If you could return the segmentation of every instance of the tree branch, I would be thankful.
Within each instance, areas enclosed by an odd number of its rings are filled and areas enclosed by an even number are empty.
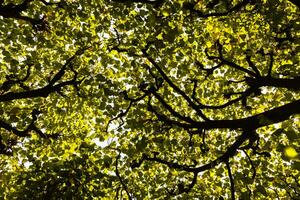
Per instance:
[[[116,175],[118,178],[122,186],[126,192],[127,196],[129,200],[132,200],[132,198],[126,185],[122,179],[119,173],[118,166],[118,162],[120,158],[120,154],[119,154],[116,159],[115,167],[115,171]]]
[[[237,129],[255,129],[273,124],[287,120],[291,116],[295,114],[300,114],[300,100],[296,100],[296,101],[289,103],[285,105],[268,110],[262,113],[258,114],[248,117],[239,119],[227,120],[214,120],[203,122],[188,123],[184,123],[174,120],[170,119],[164,115],[157,112],[153,107],[153,106],[148,104],[149,111],[153,112],[157,115],[159,119],[170,125],[173,125],[188,129],[194,128],[201,129],[207,129],[205,130],[212,129],[220,128]]]
[[[145,154],[144,154],[139,162],[135,162],[133,167],[132,165],[132,169],[133,168],[139,167],[145,160],[150,161],[152,161],[160,163],[166,165],[171,168],[176,169],[183,171],[189,172],[196,173],[202,172],[213,168],[220,164],[221,163],[226,161],[230,158],[234,156],[236,154],[237,150],[245,141],[251,137],[247,132],[243,132],[236,140],[227,150],[224,154],[211,162],[198,167],[193,167],[186,165],[180,165],[182,164],[175,163],[161,159],[155,156],[154,157],[150,157]]]
[[[246,83],[247,81],[248,85],[254,85],[257,87],[268,86],[280,88],[285,88],[295,90],[300,90],[300,76],[296,76],[296,77],[290,79],[288,78],[275,78],[268,76],[264,76],[266,77],[256,78],[247,77]]]
[[[216,44],[218,51],[219,56],[213,56],[208,53],[207,49],[205,49],[205,53],[208,59],[213,60],[218,60],[224,65],[227,65],[235,69],[245,73],[252,77],[256,77],[259,75],[254,72],[243,67],[235,63],[230,61],[225,58],[224,57],[222,53],[223,47],[220,43],[221,42],[217,41]],[[219,65],[220,68],[222,65]],[[213,68],[216,69],[218,68]]]
[[[30,23],[33,27],[35,29],[39,31],[48,31],[49,29],[48,24],[43,18],[41,19],[37,19],[22,15],[21,13],[27,10],[29,6],[30,3],[34,1],[35,0],[24,0],[22,3],[18,4],[14,4],[10,3],[6,5],[2,5],[0,2],[0,16],[4,17],[5,18],[10,18],[19,20],[23,20]],[[58,7],[62,7],[63,3],[64,2],[52,3],[48,3],[44,0],[38,0],[40,1],[45,5],[47,6],[52,5],[58,5]]]
[[[256,176],[256,169],[252,160],[248,154],[244,149],[243,151],[248,159],[250,163],[251,167],[253,171],[252,179],[254,180]]]
[[[187,101],[190,107],[194,109],[201,118],[207,121],[209,121],[209,120],[203,113],[199,108],[199,106],[194,103],[187,95],[184,91],[181,90],[178,86],[174,84],[171,80],[166,74],[154,60],[151,56],[150,57],[146,51],[147,50],[142,50],[142,51],[144,55],[151,63],[157,70],[165,81],[179,94]]]
[[[73,56],[69,58],[63,66],[54,76],[49,82],[47,85],[41,88],[29,90],[18,92],[10,92],[0,95],[0,102],[5,102],[19,99],[30,98],[42,97],[46,97],[51,93],[56,92],[60,92],[63,87],[70,85],[74,86],[76,89],[82,80],[77,80],[77,73],[73,68],[71,65],[73,60],[77,57],[75,56],[81,55],[88,48],[84,48],[77,51]],[[57,83],[64,75],[69,66],[70,70],[74,73],[73,79],[59,83]],[[1,88],[3,87],[2,85]]]
[[[228,173],[229,179],[230,179],[231,191],[231,199],[234,200],[235,200],[235,190],[233,177],[231,171],[230,165],[229,164],[229,160],[228,160],[225,162]]]
[[[167,190],[169,194],[173,196],[178,195],[183,193],[187,193],[191,191],[191,190],[195,185],[197,183],[197,179],[198,173],[194,172],[193,174],[193,178],[190,184],[189,183],[187,187],[185,187],[183,183],[179,183],[177,186],[178,188],[176,192],[175,189],[169,190]]]
[[[23,130],[22,131],[15,128],[10,125],[2,120],[0,120],[0,128],[3,128],[8,131],[11,132],[20,137],[25,137],[30,136],[29,132],[34,131],[38,133],[42,138],[47,138],[47,136],[40,130],[34,124],[37,119],[37,115],[39,114],[39,111],[35,109],[34,109],[31,114],[32,115],[32,119],[30,124]]]
[[[165,101],[156,91],[153,91],[152,93],[159,101],[173,116],[178,118],[179,119],[188,123],[194,123],[197,122],[189,117],[184,116],[180,114],[180,113],[176,111],[166,102]]]

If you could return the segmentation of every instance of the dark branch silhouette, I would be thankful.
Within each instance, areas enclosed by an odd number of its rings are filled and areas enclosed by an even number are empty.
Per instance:
[[[222,163],[226,164],[231,184],[231,195],[234,200],[235,189],[231,172],[228,162],[230,158],[234,157],[239,150],[243,150],[251,149],[254,154],[270,157],[270,152],[259,152],[259,136],[255,131],[256,129],[287,120],[292,116],[300,113],[300,100],[296,100],[285,104],[245,118],[216,120],[208,119],[202,110],[205,109],[217,109],[224,108],[242,100],[242,104],[246,104],[246,100],[253,94],[260,95],[259,88],[265,86],[280,88],[284,88],[295,91],[299,90],[299,77],[289,78],[277,78],[272,76],[273,58],[273,54],[266,54],[270,59],[267,75],[263,75],[258,69],[250,56],[246,54],[246,59],[249,69],[227,60],[224,58],[222,46],[217,40],[216,44],[218,56],[211,55],[206,51],[208,59],[220,62],[214,67],[207,69],[200,63],[196,63],[201,70],[208,71],[209,75],[215,70],[225,65],[233,68],[245,74],[245,79],[238,82],[244,82],[249,87],[243,92],[234,92],[228,95],[242,95],[222,105],[214,106],[204,105],[199,102],[196,97],[197,80],[192,80],[193,90],[191,97],[184,90],[180,89],[164,71],[162,67],[146,52],[151,44],[146,46],[142,51],[143,53],[142,57],[148,60],[152,65],[147,67],[148,71],[155,81],[155,85],[152,85],[143,83],[139,88],[144,95],[136,98],[129,98],[126,91],[124,99],[130,102],[129,107],[118,115],[113,120],[123,117],[128,113],[131,106],[135,103],[142,100],[148,99],[147,103],[148,111],[152,113],[156,116],[157,120],[170,127],[178,127],[188,131],[190,135],[195,130],[226,129],[233,130],[237,130],[242,132],[228,148],[223,154],[216,159],[206,164],[199,166],[191,166],[174,162],[159,158],[157,155],[151,156],[144,153],[139,161],[134,161],[131,167],[136,168],[140,166],[145,161],[156,162],[177,170],[193,173],[195,177],[201,172],[212,169]],[[169,104],[159,92],[165,82],[169,86],[185,100],[190,108],[197,112],[197,114],[202,120],[196,120],[179,112]],[[196,183],[197,177],[187,186],[179,182],[177,189],[167,190],[170,195],[177,195],[191,190]],[[253,170],[252,180],[256,175],[256,169],[250,157],[246,154]],[[157,100],[161,106],[153,105],[152,100]],[[159,77],[153,74],[153,69],[159,73]],[[127,49],[122,49],[121,53],[128,53]]]
[[[0,86],[0,102],[8,102],[17,100],[22,99],[30,99],[40,97],[46,98],[48,96],[52,93],[56,92],[62,95],[61,90],[67,86],[73,86],[78,92],[79,86],[83,79],[78,80],[78,73],[73,67],[73,62],[76,57],[81,55],[90,47],[86,47],[79,50],[65,62],[65,63],[55,75],[51,78],[46,86],[40,88],[32,89],[25,85],[25,83],[30,76],[30,72],[31,66],[27,68],[26,74],[23,78],[15,77],[14,75],[10,75],[6,77],[6,81]],[[22,130],[20,130],[4,120],[0,119],[0,128],[5,130],[19,137],[27,137],[31,135],[30,133],[33,132],[37,133],[40,137],[45,138],[57,138],[59,134],[51,134],[51,135],[43,133],[35,124],[37,120],[40,113],[39,109],[33,109],[31,115],[31,122],[27,127]],[[68,80],[63,80],[65,74],[68,70],[73,73],[73,77]],[[10,91],[13,85],[19,85],[24,91]],[[7,149],[2,141],[0,143],[0,153],[4,153],[7,151],[1,151],[2,147]]]
[[[235,190],[234,181],[230,166],[229,161],[229,160],[225,162],[228,173],[229,179],[230,180],[231,198],[233,200],[235,200]]]
[[[30,3],[36,1],[34,0],[24,0],[22,3],[18,4],[13,4],[11,3],[6,5],[2,5],[3,2],[0,2],[0,16],[2,16],[4,18],[10,18],[20,20],[22,20],[30,23],[33,27],[35,29],[38,31],[48,31],[49,29],[49,27],[47,21],[43,18],[39,19],[33,18],[23,15],[22,16],[22,12],[26,11],[28,8]],[[56,3],[49,3],[44,0],[40,0],[43,4],[47,6],[56,5],[59,7],[63,7],[64,3],[63,1]]]
[[[126,193],[129,200],[133,199],[132,198],[130,194],[126,184],[124,182],[119,173],[118,166],[118,162],[120,158],[120,154],[119,154],[116,159],[115,166],[115,171],[116,175],[118,178],[122,186]]]

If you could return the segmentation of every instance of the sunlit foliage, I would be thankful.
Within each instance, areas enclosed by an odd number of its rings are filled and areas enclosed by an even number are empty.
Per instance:
[[[0,199],[300,199],[299,169],[300,91],[300,2],[295,0],[68,0],[1,0],[0,8]]]

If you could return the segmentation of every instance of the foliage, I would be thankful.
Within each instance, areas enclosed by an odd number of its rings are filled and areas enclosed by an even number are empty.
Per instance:
[[[300,167],[299,153],[300,107],[299,93],[300,87],[299,65],[300,39],[299,1],[293,0],[128,0],[63,0],[59,1],[31,0],[0,0],[0,61],[0,154],[0,197],[6,199],[207,199],[300,199],[299,171]]]

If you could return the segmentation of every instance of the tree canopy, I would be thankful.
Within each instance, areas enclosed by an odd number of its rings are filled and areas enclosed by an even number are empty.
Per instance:
[[[300,73],[300,1],[292,0],[90,0],[0,0],[0,197],[4,199],[300,199],[300,194],[300,143]]]

